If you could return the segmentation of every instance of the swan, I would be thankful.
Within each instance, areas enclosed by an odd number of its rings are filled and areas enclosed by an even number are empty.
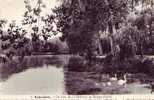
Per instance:
[[[151,91],[151,95],[154,91],[154,82],[151,82],[150,85]]]
[[[112,76],[110,79],[110,81],[117,81],[117,74],[115,74],[113,78]]]
[[[116,83],[114,82],[117,82],[118,78],[117,79],[117,74],[114,74],[114,77],[109,78],[110,82],[109,80],[106,84],[106,86],[110,86]]]
[[[118,85],[125,85],[127,81],[126,77],[126,73],[124,76],[124,79],[122,79],[118,80]]]
[[[107,86],[111,86],[112,84],[112,82],[108,81],[109,82],[105,82],[101,83],[101,86],[105,86],[103,87]]]
[[[99,83],[95,83],[95,86],[99,86],[100,84]]]
[[[111,82],[107,82],[106,84],[107,86],[111,86],[112,83]]]
[[[102,86],[119,86],[117,85],[121,86],[125,85],[127,81],[126,77],[126,73],[124,76],[124,79],[120,79],[118,80],[116,73],[115,76],[110,78],[110,81],[106,82],[107,83],[102,83]]]

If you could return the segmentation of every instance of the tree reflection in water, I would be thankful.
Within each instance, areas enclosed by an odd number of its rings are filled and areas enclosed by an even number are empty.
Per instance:
[[[117,74],[118,78],[122,80],[124,75],[127,71],[120,67],[121,68],[110,66],[112,65],[106,65],[108,66],[104,67],[104,64],[105,63],[93,61],[95,62],[89,62],[83,59],[84,58],[75,57],[69,59],[69,63],[64,68],[64,73],[65,89],[68,94],[81,94],[79,95],[86,94],[119,94],[138,93],[150,93],[149,84],[147,84],[144,82],[142,83],[140,79],[141,78],[148,78],[148,76],[144,74],[141,74],[140,77],[135,77],[140,74],[129,74],[129,69],[128,72],[128,77],[126,85],[119,85],[117,81],[117,85],[114,81],[114,83],[111,82],[111,86],[107,85],[108,82],[110,82],[110,78],[114,76],[115,72]],[[122,66],[121,64],[120,66]]]
[[[27,73],[28,71],[27,72],[28,68],[30,72],[33,71],[38,68],[41,69],[39,73],[44,73],[43,70],[46,67],[50,67],[51,70],[53,69],[51,67],[55,67],[55,69],[59,70],[64,69],[61,71],[59,71],[60,76],[64,76],[65,77],[60,79],[64,87],[66,95],[67,94],[114,94],[135,93],[150,93],[151,91],[149,87],[149,85],[150,77],[145,74],[141,73],[137,73],[133,74],[129,73],[129,70],[124,70],[123,67],[122,63],[118,69],[116,65],[113,68],[113,64],[107,63],[103,63],[106,61],[98,60],[100,61],[95,60],[89,61],[79,56],[73,56],[62,55],[58,56],[37,56],[25,57],[23,61],[19,63],[17,60],[3,64],[0,68],[0,79],[5,83],[10,84],[12,83],[7,83],[7,80],[12,79],[10,78],[17,79],[16,75],[14,76],[15,73],[19,77],[24,74],[17,74],[20,73]],[[123,86],[112,85],[112,83],[110,86],[106,85],[110,80],[111,77],[114,77],[115,72],[116,73],[118,78],[123,78],[123,74],[126,72],[129,74],[128,77],[127,83],[125,87]],[[57,76],[56,72],[54,73],[48,73],[38,76],[41,77],[50,77],[44,75],[48,74],[52,74],[50,75],[51,79],[47,79],[51,82],[55,80],[51,78]],[[48,85],[42,87],[49,87],[49,90],[54,88],[53,86]],[[37,77],[36,73],[32,73],[34,74],[32,75]],[[17,86],[19,80],[15,82]],[[24,88],[25,87],[20,87],[20,89]],[[32,79],[33,82],[36,79]],[[41,78],[40,81],[41,83]]]

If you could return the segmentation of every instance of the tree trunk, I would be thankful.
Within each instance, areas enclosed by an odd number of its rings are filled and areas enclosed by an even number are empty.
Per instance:
[[[133,12],[134,10],[134,0],[132,0],[131,4],[132,10]]]
[[[144,7],[144,0],[142,0],[142,11]]]
[[[99,51],[99,55],[102,55],[103,54],[102,47],[100,39],[99,39],[98,43],[99,41],[98,45]]]
[[[108,22],[109,32],[111,34],[113,34],[113,28],[112,21],[110,21]]]
[[[153,14],[151,10],[150,15],[151,19],[150,17],[149,28],[150,36],[152,36],[152,18]],[[153,0],[151,0],[151,7],[153,10]]]
[[[151,8],[153,8],[153,0],[151,0]]]
[[[113,26],[111,21],[108,22],[109,34],[111,34],[111,37],[109,37],[111,49],[111,53],[113,54],[113,45],[114,47],[113,42],[113,37],[112,39],[113,31]]]
[[[84,0],[78,0],[80,9],[82,12],[85,12],[85,5],[83,1]]]
[[[113,54],[113,38],[111,37],[109,37],[111,50],[111,54]]]

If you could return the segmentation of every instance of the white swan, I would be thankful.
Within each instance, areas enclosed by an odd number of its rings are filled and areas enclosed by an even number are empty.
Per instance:
[[[111,82],[107,82],[106,84],[107,86],[111,86],[112,83]]]
[[[99,83],[95,83],[95,86],[100,86],[100,84]]]
[[[151,95],[154,91],[154,82],[151,82],[150,85],[151,91]]]
[[[114,74],[114,77],[109,78],[110,82],[109,80],[106,84],[106,86],[110,86],[116,83],[114,82],[117,82],[118,78],[117,79],[117,74]]]
[[[107,86],[111,86],[112,84],[112,82],[108,81],[110,82],[105,82],[101,83],[101,86],[106,87]]]
[[[112,76],[110,79],[110,81],[117,81],[117,74],[115,74],[113,78]]]
[[[118,80],[116,73],[115,76],[110,78],[110,81],[106,82],[107,83],[102,83],[102,86],[119,86],[117,85],[121,86],[125,85],[127,81],[126,74],[124,75],[124,79],[120,79]]]
[[[122,79],[118,80],[118,85],[125,85],[127,81],[126,74],[124,75],[124,79]]]

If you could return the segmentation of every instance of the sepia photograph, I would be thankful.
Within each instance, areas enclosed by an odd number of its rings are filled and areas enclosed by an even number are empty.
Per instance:
[[[118,95],[131,94],[135,95],[138,94],[144,95],[145,94],[154,94],[154,0],[0,0],[0,95],[103,95],[108,94],[110,95],[114,94]]]

